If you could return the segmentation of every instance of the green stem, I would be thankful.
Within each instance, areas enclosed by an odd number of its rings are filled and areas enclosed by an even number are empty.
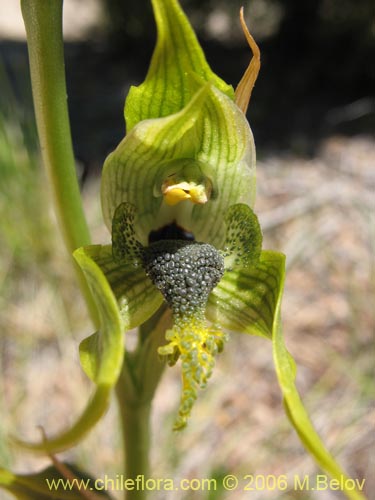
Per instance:
[[[126,491],[125,496],[126,500],[145,500],[147,497],[147,491],[141,487],[140,481],[143,477],[146,481],[149,477],[150,467],[149,460],[150,438],[150,424],[151,402],[136,406],[131,406],[127,404],[121,404],[120,407],[122,421],[126,423],[123,429],[124,449],[126,458],[125,469],[125,475],[126,479],[133,479],[135,482],[134,489]]]
[[[170,311],[163,307],[139,328],[139,344],[135,352],[128,353],[123,365],[120,377],[116,386],[116,392],[119,405],[124,444],[125,466],[125,477],[136,481],[138,476],[144,476],[145,481],[149,476],[150,468],[149,459],[150,437],[150,420],[151,404],[165,365],[159,358],[157,349],[164,341],[165,331],[171,324],[171,316]],[[145,500],[148,492],[139,488],[125,492],[125,500]]]
[[[67,250],[71,254],[76,248],[90,244],[90,236],[82,205],[81,197],[76,173],[67,104],[67,95],[65,78],[62,28],[62,0],[21,0],[21,5],[27,36],[33,97],[38,132],[43,160],[52,190],[55,209]],[[75,265],[79,283],[94,323],[98,323],[97,312],[84,278],[79,268]]]

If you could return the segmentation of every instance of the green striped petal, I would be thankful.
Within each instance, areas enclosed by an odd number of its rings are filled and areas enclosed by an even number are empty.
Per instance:
[[[125,331],[133,328],[143,323],[153,315],[159,308],[163,302],[163,298],[161,294],[152,283],[141,266],[137,267],[124,263],[115,262],[112,255],[112,245],[93,245],[81,249],[87,258],[93,261],[100,269],[104,275],[113,294],[116,300],[116,305],[119,311],[121,317],[126,326]]]
[[[275,311],[282,283],[282,276],[279,270],[284,255],[271,251],[262,251],[257,266],[226,271],[220,282],[210,295],[206,312],[208,319],[214,323],[218,324],[227,329],[271,338]]]
[[[207,84],[196,92],[193,98],[181,111],[168,117],[143,121],[133,128],[116,149],[106,160],[103,171],[101,189],[103,215],[107,226],[111,230],[113,216],[117,207],[125,201],[135,206],[135,216],[134,227],[138,241],[145,245],[150,232],[174,221],[188,231],[193,233],[197,241],[204,241],[221,248],[225,237],[225,227],[223,219],[228,208],[233,204],[244,203],[253,206],[255,194],[255,148],[250,128],[243,114],[231,100],[212,85]],[[208,202],[202,205],[193,204],[189,201],[183,201],[174,206],[167,205],[161,193],[161,186],[168,176],[187,171],[189,165],[200,168],[203,175],[208,178],[213,187],[212,195]]]
[[[157,42],[146,79],[139,87],[131,87],[126,101],[125,112],[126,123],[128,132],[140,121],[151,118],[157,118],[173,114],[179,111],[189,103],[196,90],[191,84],[191,74],[197,75],[205,82],[209,82],[233,100],[234,96],[233,88],[213,73],[208,64],[194,32],[179,4],[176,0],[152,0],[157,29]]]
[[[80,348],[82,365],[86,373],[98,386],[103,385],[111,387],[117,380],[121,369],[124,352],[123,334],[129,327],[129,316],[121,315],[117,301],[104,270],[93,256],[101,250],[98,246],[80,248],[74,252],[74,257],[81,268],[89,285],[98,308],[100,323],[100,330],[83,341]]]

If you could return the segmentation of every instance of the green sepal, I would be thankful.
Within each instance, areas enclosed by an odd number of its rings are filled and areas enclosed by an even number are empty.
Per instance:
[[[344,485],[347,477],[332,455],[328,452],[314,428],[301,400],[295,384],[296,372],[296,365],[292,357],[285,347],[280,320],[280,311],[285,275],[285,255],[275,252],[263,251],[257,266],[226,273],[219,284],[210,295],[208,308],[206,312],[209,319],[216,322],[229,329],[265,337],[272,340],[274,361],[277,376],[283,395],[287,414],[302,443],[323,470],[339,481],[344,478]],[[344,486],[344,492],[351,500],[364,500],[364,496],[357,491],[350,490]],[[215,316],[215,306],[217,311]]]
[[[129,315],[124,309],[120,312],[117,300],[103,271],[97,263],[93,260],[92,255],[98,252],[98,246],[80,248],[74,252],[74,256],[86,279],[98,311],[100,322],[99,331],[84,341],[81,348],[81,360],[82,366],[86,373],[96,384],[96,388],[92,396],[82,414],[70,428],[54,437],[49,438],[47,428],[47,439],[37,443],[29,443],[15,438],[17,444],[28,449],[38,451],[47,451],[53,453],[66,449],[74,445],[82,439],[104,415],[108,408],[112,389],[120,374],[124,353],[124,341],[123,334],[130,326]]]
[[[51,466],[35,474],[14,474],[6,469],[0,468],[0,487],[6,490],[13,495],[19,500],[81,500],[85,497],[74,486],[72,489],[62,487],[67,480],[55,466]],[[72,474],[71,482],[75,478],[78,484],[82,484],[82,489],[86,481],[90,484],[85,491],[95,493],[95,498],[106,500],[113,498],[105,491],[95,489],[95,479],[90,476],[73,465],[63,463],[64,467],[68,469]],[[58,485],[57,489],[48,486],[48,480],[52,486],[52,481],[59,481],[64,483]]]
[[[292,425],[296,431],[302,443],[306,449],[312,456],[320,467],[343,486],[342,492],[351,500],[365,500],[365,496],[358,491],[347,487],[347,483],[348,477],[340,466],[324,445],[320,437],[315,429],[303,404],[295,384],[296,374],[295,362],[286,348],[283,336],[280,313],[283,284],[285,273],[285,263],[283,258],[280,262],[281,285],[278,294],[278,298],[274,314],[272,341],[273,347],[273,355],[276,372],[283,395],[286,413]]]
[[[213,72],[210,68],[189,21],[176,0],[152,0],[157,29],[157,41],[148,73],[144,82],[139,87],[131,87],[125,104],[125,114],[127,133],[140,121],[151,118],[157,118],[173,114],[179,111],[188,104],[196,90],[191,84],[191,75],[197,75],[205,82],[209,82],[222,92],[234,100],[234,90]]]
[[[193,233],[197,241],[204,241],[220,248],[225,240],[225,228],[222,221],[229,207],[240,202],[253,206],[255,194],[255,149],[252,134],[244,115],[229,98],[209,83],[197,91],[187,105],[179,112],[167,117],[143,121],[133,128],[116,149],[106,160],[102,174],[101,192],[103,215],[106,224],[111,232],[113,218],[117,207],[126,201],[135,207],[134,227],[137,240],[145,246],[150,232],[174,221],[186,230]],[[208,179],[215,191],[209,202],[202,205],[195,205],[188,201],[184,201],[173,207],[167,206],[161,193],[161,187],[164,180],[172,174],[179,174],[182,169],[187,169],[189,161],[194,165],[198,165],[202,172],[202,176]]]

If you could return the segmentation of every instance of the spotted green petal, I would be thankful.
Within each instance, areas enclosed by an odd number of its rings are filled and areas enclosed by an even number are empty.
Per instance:
[[[189,103],[196,91],[191,84],[191,74],[197,75],[205,82],[211,82],[216,88],[233,99],[234,95],[233,88],[213,73],[208,64],[194,32],[187,18],[176,0],[152,0],[157,27],[157,42],[146,79],[139,87],[131,87],[126,101],[125,112],[126,123],[128,132],[140,121],[151,118],[157,118],[173,114],[179,111]]]
[[[278,379],[283,395],[288,417],[299,436],[302,443],[314,458],[320,467],[338,481],[347,479],[346,475],[325,447],[313,426],[301,400],[295,384],[296,372],[296,366],[292,357],[285,347],[280,320],[280,311],[285,272],[285,256],[279,253],[268,251],[262,251],[258,265],[251,268],[227,272],[211,294],[207,311],[208,318],[232,330],[262,336],[272,340],[274,360]],[[359,500],[365,498],[357,491],[351,490],[344,485],[344,491],[348,498]]]
[[[248,205],[242,204],[237,204],[230,207],[227,212],[225,218],[226,232],[226,236],[223,248],[223,252],[225,259],[225,269],[246,268],[257,265],[261,253],[262,245],[262,234],[259,222],[257,216]]]
[[[121,203],[116,209],[114,215],[112,225],[112,254],[114,261],[118,263],[129,264],[133,266],[139,266],[143,252],[143,247],[136,238],[134,226],[135,207],[128,203]]]
[[[103,171],[101,189],[103,214],[107,227],[111,230],[113,216],[117,207],[124,201],[134,205],[136,214],[134,223],[137,239],[145,246],[149,232],[174,221],[185,229],[192,232],[198,241],[204,241],[220,247],[224,240],[225,234],[224,215],[230,206],[237,203],[253,204],[255,193],[255,153],[252,135],[244,115],[230,99],[212,85],[208,84],[196,91],[193,98],[180,112],[164,118],[143,121],[136,125],[107,159]],[[213,187],[211,199],[205,205],[195,205],[188,201],[184,201],[172,207],[166,204],[161,193],[161,186],[168,176],[188,170],[189,165],[201,170],[202,174],[210,180]]]

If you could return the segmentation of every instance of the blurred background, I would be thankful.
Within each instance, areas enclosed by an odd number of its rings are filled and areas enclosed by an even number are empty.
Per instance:
[[[247,114],[255,137],[258,159],[258,197],[256,207],[264,231],[265,247],[287,253],[288,271],[283,307],[284,329],[288,347],[298,362],[298,385],[310,414],[325,443],[352,477],[365,479],[368,498],[374,490],[375,442],[374,388],[375,220],[375,106],[374,102],[375,10],[372,0],[318,0],[307,2],[295,0],[180,0],[193,24],[213,70],[236,87],[251,57],[238,22],[239,7],[244,4],[247,22],[262,51],[262,67]],[[6,444],[6,435],[17,433],[34,440],[40,423],[50,434],[70,424],[82,408],[91,388],[78,364],[78,342],[92,332],[59,236],[40,162],[33,112],[24,29],[18,1],[0,0],[0,390],[0,465],[24,472],[36,470],[47,463],[44,458],[21,454]],[[178,436],[170,432],[179,401],[179,368],[166,370],[154,403],[154,428],[153,465],[155,477],[190,478],[253,474],[315,475],[317,470],[286,421],[273,368],[271,346],[265,340],[233,334],[208,386],[197,402],[189,427]],[[156,38],[149,0],[65,0],[64,17],[66,68],[70,114],[78,171],[94,243],[107,243],[110,238],[103,226],[99,200],[100,171],[105,158],[124,136],[123,104],[130,85],[137,85],[144,79]],[[99,476],[121,473],[120,437],[117,430],[117,410],[114,402],[105,419],[79,447],[64,456]],[[168,499],[243,499],[244,492],[207,494],[168,495]],[[303,492],[304,500],[341,498],[335,491]],[[276,494],[279,499],[301,499],[301,492],[287,491]],[[257,499],[276,499],[274,491],[258,491]],[[152,499],[167,498],[165,493],[152,495]],[[9,498],[0,490],[0,499]]]

